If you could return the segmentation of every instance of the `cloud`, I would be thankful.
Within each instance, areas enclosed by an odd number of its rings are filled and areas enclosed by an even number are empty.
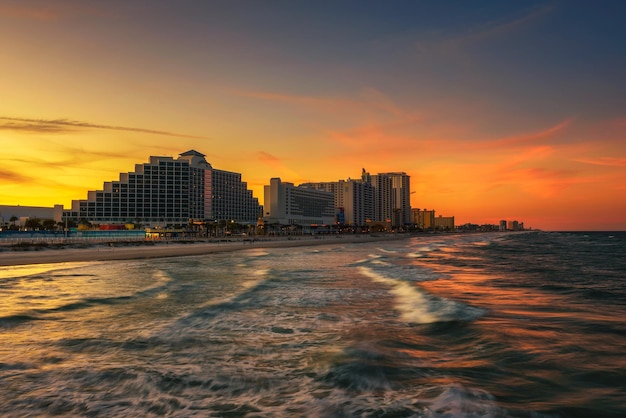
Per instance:
[[[96,129],[145,133],[155,135],[172,136],[193,139],[210,139],[206,137],[142,128],[116,126],[96,124],[85,122],[66,120],[68,119],[35,119],[6,117],[0,116],[0,126],[0,130],[24,131],[28,132],[45,133],[69,133],[86,129]]]
[[[358,93],[357,98],[333,97],[316,97],[312,96],[288,94],[272,92],[235,90],[231,92],[237,96],[281,103],[332,114],[357,112],[361,113],[368,112],[369,113],[376,112],[397,117],[406,116],[406,111],[395,104],[388,96],[376,89],[372,88],[366,88]]]
[[[275,164],[280,162],[279,158],[264,151],[259,151],[258,153],[257,151],[258,160],[262,162],[271,164]]]
[[[575,159],[574,161],[583,163],[587,164],[605,166],[626,167],[626,158],[602,157],[598,158],[589,158]]]
[[[415,41],[414,44],[417,51],[422,53],[437,52],[457,52],[462,50],[466,47],[472,45],[492,39],[497,39],[519,30],[533,23],[554,10],[554,5],[545,5],[541,7],[533,9],[520,16],[506,20],[496,20],[477,25],[467,29],[464,33],[458,34],[445,35],[437,34]]]
[[[470,145],[473,149],[496,148],[500,149],[505,148],[512,148],[521,146],[525,146],[529,144],[550,139],[563,131],[569,127],[573,121],[573,119],[567,119],[560,122],[555,125],[539,131],[526,133],[519,135],[492,140],[487,140],[476,143],[474,147]]]
[[[28,183],[33,180],[31,177],[25,176],[19,173],[5,169],[0,168],[0,180],[15,183]]]
[[[472,29],[468,35],[456,39],[456,43],[463,43],[474,42],[492,38],[499,37],[518,30],[534,22],[552,11],[555,7],[552,5],[545,5],[536,9],[535,9],[520,17],[511,20],[490,22]]]

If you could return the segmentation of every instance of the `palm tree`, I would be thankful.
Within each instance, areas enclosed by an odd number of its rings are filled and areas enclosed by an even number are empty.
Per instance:
[[[12,222],[13,229],[15,229],[15,222],[19,219],[15,216],[13,216],[10,218],[10,222]]]

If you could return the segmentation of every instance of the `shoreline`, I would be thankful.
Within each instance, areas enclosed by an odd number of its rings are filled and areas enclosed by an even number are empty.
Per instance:
[[[0,251],[0,266],[14,266],[36,264],[47,264],[71,262],[103,261],[145,259],[190,256],[263,248],[287,248],[305,246],[336,245],[405,239],[414,236],[409,234],[383,234],[375,236],[365,235],[355,235],[327,236],[322,238],[300,237],[292,239],[259,240],[253,242],[249,240],[222,242],[196,242],[192,243],[160,242],[143,242],[139,245],[119,246],[109,246],[109,242],[103,242],[87,248],[63,248],[36,250],[8,251]]]

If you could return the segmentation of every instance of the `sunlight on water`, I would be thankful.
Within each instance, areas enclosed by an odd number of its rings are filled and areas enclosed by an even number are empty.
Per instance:
[[[87,266],[92,263],[56,263],[52,264],[37,264],[29,265],[7,266],[0,267],[0,279],[23,277],[43,274],[52,271],[76,268]]]

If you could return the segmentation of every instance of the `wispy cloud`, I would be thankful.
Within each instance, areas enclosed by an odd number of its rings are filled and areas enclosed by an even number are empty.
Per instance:
[[[119,131],[134,132],[158,135],[178,137],[194,139],[210,139],[206,137],[142,128],[128,127],[109,125],[96,124],[85,122],[75,121],[64,119],[35,119],[6,117],[0,116],[0,130],[20,131],[42,133],[68,133],[88,129],[112,130]]]
[[[605,166],[626,167],[626,158],[602,157],[598,158],[580,158],[573,160],[575,161],[587,164]]]
[[[439,52],[458,52],[469,46],[493,39],[498,39],[520,30],[532,24],[551,12],[555,9],[555,5],[549,4],[538,8],[527,10],[522,15],[481,23],[465,29],[462,33],[444,34],[433,34],[422,39],[418,39],[414,44],[417,51],[422,53]]]
[[[0,168],[0,180],[9,182],[14,183],[27,183],[32,181],[32,178],[19,173],[15,171]]]
[[[406,115],[406,111],[394,103],[389,97],[379,90],[372,88],[365,88],[354,95],[355,97],[322,97],[288,94],[277,92],[251,91],[235,90],[231,93],[237,96],[250,98],[287,104],[321,112],[335,114],[339,112],[343,114],[350,113],[377,112],[395,116],[397,117]]]
[[[545,141],[551,139],[568,128],[572,123],[574,119],[566,119],[554,125],[542,130],[525,133],[518,135],[492,140],[486,140],[468,145],[473,149],[496,148],[500,149],[505,148],[513,148],[521,146],[526,146],[533,143]]]
[[[279,163],[280,159],[277,157],[264,151],[258,151],[257,154],[258,160],[265,163],[271,163],[269,164]]]
[[[460,43],[464,43],[475,42],[487,39],[500,37],[516,31],[533,23],[554,10],[554,5],[545,5],[541,7],[534,9],[519,17],[503,21],[496,21],[488,22],[482,25],[473,28],[464,36],[458,38],[453,42]]]

